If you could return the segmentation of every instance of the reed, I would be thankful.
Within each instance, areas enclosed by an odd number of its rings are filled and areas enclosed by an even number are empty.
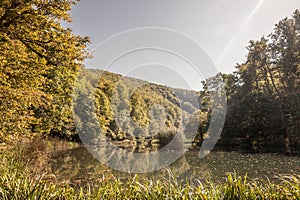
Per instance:
[[[300,199],[300,175],[281,176],[281,183],[273,183],[268,180],[249,180],[247,176],[239,176],[234,173],[228,173],[225,183],[216,183],[196,180],[183,183],[178,183],[170,171],[169,177],[160,179],[151,178],[140,175],[135,175],[125,180],[121,180],[113,176],[104,176],[97,182],[87,184],[83,186],[79,186],[72,183],[57,183],[46,178],[49,172],[41,173],[32,173],[31,165],[30,162],[25,162],[23,158],[22,151],[14,151],[10,150],[0,152],[0,199],[6,199],[10,200],[19,199],[202,199],[206,200],[217,199],[236,199],[240,200],[257,199]]]

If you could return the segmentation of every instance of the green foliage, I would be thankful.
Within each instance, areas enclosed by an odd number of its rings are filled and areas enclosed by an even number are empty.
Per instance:
[[[1,121],[0,132],[1,140],[11,141],[14,135],[18,135],[35,132],[40,133],[46,133],[55,132],[61,134],[66,134],[73,131],[71,100],[72,87],[78,70],[85,56],[85,46],[89,39],[74,35],[70,29],[66,29],[61,26],[61,21],[71,21],[70,17],[68,13],[75,1],[50,1],[28,0],[24,1],[18,0],[4,0],[0,2],[0,55],[0,99]]]
[[[77,0],[1,0],[0,6],[0,142],[10,142],[19,137],[32,137],[39,134],[49,134],[57,136],[72,137],[76,136],[74,121],[78,124],[79,131],[83,130],[90,138],[99,135],[97,121],[102,131],[113,140],[123,140],[137,138],[147,138],[157,134],[160,139],[168,142],[178,130],[184,131],[186,139],[193,140],[196,133],[196,140],[202,140],[209,136],[208,129],[211,119],[212,107],[225,109],[224,105],[215,105],[216,101],[211,97],[220,91],[216,91],[219,75],[224,79],[226,91],[228,96],[228,107],[226,121],[223,133],[223,138],[241,138],[246,140],[249,149],[260,151],[261,146],[277,144],[279,150],[288,153],[299,153],[300,145],[299,127],[300,115],[299,111],[300,58],[300,11],[296,9],[291,18],[286,18],[277,23],[272,34],[257,41],[250,41],[246,61],[236,67],[237,71],[232,74],[220,74],[203,81],[203,90],[198,92],[171,88],[107,72],[92,70],[84,70],[82,64],[87,55],[86,48],[89,38],[74,35],[70,29],[60,26],[63,21],[72,22],[69,13],[72,5],[76,4]],[[72,106],[82,116],[73,116]],[[73,91],[77,98],[73,106],[72,95]],[[82,73],[75,82],[79,69]],[[94,97],[89,88],[95,89]],[[77,90],[72,90],[75,83]]]
[[[121,180],[111,175],[102,176],[101,181],[78,186],[73,183],[58,183],[46,178],[51,176],[50,172],[44,173],[32,173],[36,171],[31,162],[24,160],[24,149],[16,148],[9,149],[9,151],[0,153],[0,170],[1,174],[0,181],[0,198],[3,199],[89,199],[205,199],[209,200],[226,199],[230,200],[239,199],[254,199],[300,199],[300,176],[294,175],[281,177],[281,183],[275,184],[270,181],[254,180],[249,180],[246,176],[242,177],[235,174],[228,174],[225,183],[217,183],[195,180],[184,183],[178,183],[171,172],[167,177],[158,180],[154,178],[148,178],[144,176],[134,175],[125,180]]]
[[[256,146],[277,146],[278,151],[283,151],[287,153],[297,153],[300,146],[299,128],[299,99],[300,95],[299,84],[299,79],[300,31],[300,25],[299,23],[300,13],[297,9],[293,14],[292,18],[286,18],[280,21],[275,27],[274,32],[266,38],[264,37],[257,41],[249,41],[247,60],[243,64],[239,64],[235,73],[231,75],[225,75],[227,87],[227,92],[229,96],[227,117],[223,133],[223,136],[228,138],[233,137],[245,138],[251,143],[256,145],[250,145],[253,150],[259,150]]]
[[[118,140],[131,139],[132,137],[143,138],[156,135],[160,132],[169,132],[166,130],[172,130],[174,133],[182,127],[182,115],[189,116],[188,112],[195,111],[196,109],[193,105],[183,101],[178,97],[184,93],[188,94],[192,97],[193,91],[178,90],[159,85],[153,84],[136,79],[98,70],[87,70],[86,72],[91,76],[98,77],[99,82],[95,86],[95,107],[97,115],[103,130],[114,140]],[[184,104],[183,108],[180,107],[180,104]],[[188,102],[188,96],[184,99]]]

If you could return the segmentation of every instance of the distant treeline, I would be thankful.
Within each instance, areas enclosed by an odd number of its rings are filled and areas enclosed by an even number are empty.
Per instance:
[[[253,151],[258,152],[269,151],[291,153],[299,153],[300,145],[299,123],[300,115],[299,85],[300,81],[300,13],[297,9],[290,18],[285,18],[278,23],[271,34],[256,41],[250,41],[247,57],[245,62],[236,66],[236,71],[231,74],[221,74],[203,81],[203,90],[197,92],[171,88],[107,72],[92,70],[85,70],[82,63],[87,56],[86,45],[90,42],[88,38],[74,35],[70,29],[61,28],[61,20],[71,21],[68,12],[76,1],[55,1],[55,3],[34,0],[24,1],[5,0],[0,2],[0,142],[9,143],[17,138],[28,137],[39,135],[49,135],[79,140],[75,125],[80,127],[84,124],[88,124],[88,119],[96,119],[105,136],[115,141],[154,137],[163,143],[167,143],[179,131],[184,131],[186,140],[194,140],[199,146],[203,140],[209,136],[207,132],[211,117],[211,109],[214,102],[209,93],[209,84],[220,76],[224,79],[226,92],[228,97],[226,122],[221,136],[219,146]],[[94,114],[89,112],[89,101],[93,101]],[[89,96],[91,88],[95,88],[93,96]],[[79,115],[73,115],[73,106]],[[93,124],[89,124],[94,135]],[[72,97],[74,93],[76,102]],[[197,127],[192,126],[197,123]]]

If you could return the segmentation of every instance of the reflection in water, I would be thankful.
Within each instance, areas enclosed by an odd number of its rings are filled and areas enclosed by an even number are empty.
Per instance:
[[[153,177],[157,179],[162,178],[166,178],[174,176],[178,182],[183,182],[186,180],[203,180],[208,179],[216,182],[225,180],[226,173],[235,171],[239,175],[244,175],[247,173],[250,178],[263,178],[267,177],[272,180],[276,180],[276,176],[287,174],[300,174],[300,157],[293,157],[271,154],[243,154],[236,152],[213,152],[203,159],[199,159],[197,151],[188,151],[170,166],[166,168],[150,173],[142,174],[142,176]],[[125,178],[133,175],[132,174],[119,172],[109,168],[92,157],[85,147],[81,146],[76,148],[61,151],[53,152],[51,158],[52,171],[60,182],[67,181],[75,183],[91,183],[97,181],[101,181],[104,176],[113,174],[115,176],[119,178]],[[153,163],[143,163],[142,166],[149,165],[153,165]],[[150,156],[149,152],[142,155],[144,156]],[[113,152],[112,152],[111,156],[115,156]],[[139,162],[143,162],[141,159]]]

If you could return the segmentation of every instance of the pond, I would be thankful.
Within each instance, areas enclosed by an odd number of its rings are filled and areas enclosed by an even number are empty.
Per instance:
[[[149,173],[139,175],[144,176],[155,177],[155,179],[164,178],[173,178],[178,181],[193,180],[201,180],[199,181],[210,180],[216,182],[220,182],[224,181],[227,173],[235,172],[239,175],[243,175],[247,174],[249,178],[269,179],[276,182],[279,175],[300,174],[300,157],[296,156],[289,156],[274,154],[249,154],[237,152],[228,152],[214,151],[207,155],[205,158],[201,159],[198,156],[198,151],[188,151],[168,167]],[[120,179],[125,179],[129,176],[133,176],[133,174],[119,172],[108,167],[103,164],[96,159],[88,152],[84,146],[80,145],[74,148],[59,150],[52,152],[50,158],[51,171],[55,174],[57,180],[63,182],[67,181],[73,183],[92,183],[96,181],[100,181],[107,175],[113,174],[116,177]]]

